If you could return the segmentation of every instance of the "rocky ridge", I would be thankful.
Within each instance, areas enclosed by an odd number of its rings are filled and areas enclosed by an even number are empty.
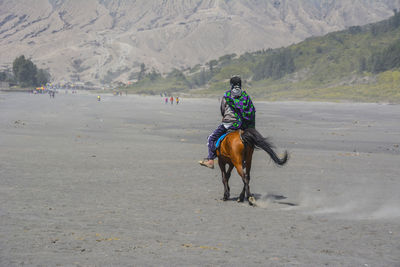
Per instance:
[[[393,9],[400,9],[400,0],[383,0],[373,1],[357,0],[353,1],[341,0],[263,0],[239,0],[235,1],[225,0],[138,0],[134,1],[114,0],[87,0],[83,1],[65,0],[2,0],[0,4],[0,68],[9,68],[14,58],[22,54],[30,58],[41,68],[48,68],[55,81],[78,81],[99,84],[114,81],[127,81],[142,63],[161,72],[202,64],[226,54],[234,53],[241,54],[245,52],[284,46],[301,41],[310,36],[315,36],[357,25],[361,25],[385,19],[393,14]]]

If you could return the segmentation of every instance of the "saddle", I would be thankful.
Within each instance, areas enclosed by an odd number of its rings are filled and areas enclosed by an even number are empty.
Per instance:
[[[215,147],[217,150],[224,139],[227,135],[234,132],[239,131],[240,138],[242,139],[241,134],[242,136],[243,130],[239,129],[240,130],[228,130],[227,133],[223,134],[222,136],[218,138],[217,142],[215,143]]]
[[[220,136],[215,145],[215,148],[218,149],[220,145],[220,144],[223,140],[228,134],[229,133],[227,133],[223,134],[222,136]]]

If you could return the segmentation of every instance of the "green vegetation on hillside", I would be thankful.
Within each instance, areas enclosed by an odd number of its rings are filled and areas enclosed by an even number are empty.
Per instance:
[[[21,55],[14,60],[12,68],[14,77],[13,77],[16,83],[23,87],[36,86],[40,86],[45,84],[49,81],[50,77],[49,73],[45,70],[37,68],[37,67],[30,59],[26,59],[24,55]]]
[[[238,74],[242,76],[245,86],[253,96],[271,100],[325,100],[336,101],[345,100],[369,102],[381,101],[400,102],[400,13],[395,10],[394,16],[384,21],[363,26],[355,26],[342,31],[330,33],[321,37],[311,37],[300,43],[283,48],[263,50],[238,56],[234,54],[222,56],[218,59],[208,62],[203,66],[199,65],[183,71],[175,70],[164,76],[153,71],[144,75],[139,81],[128,88],[134,92],[156,94],[162,92],[183,92],[202,95],[219,95],[227,89],[227,82],[231,75]]]
[[[39,69],[30,59],[25,58],[22,54],[13,61],[12,70],[8,70],[0,72],[0,81],[5,82],[13,86],[25,88],[35,86],[42,86],[50,81],[50,75],[48,71],[43,69]]]

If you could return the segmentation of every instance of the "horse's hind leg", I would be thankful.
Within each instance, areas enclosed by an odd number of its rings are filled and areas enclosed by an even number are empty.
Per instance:
[[[242,178],[243,183],[244,185],[238,201],[243,202],[246,195],[248,202],[249,200],[249,204],[253,204],[255,200],[250,192],[249,184],[250,182],[250,172],[251,166],[252,156],[251,154],[245,158],[247,158],[247,160],[245,164],[245,170],[243,169],[242,165],[236,166],[238,173]]]
[[[246,189],[247,198],[249,202],[250,206],[251,205],[255,204],[255,200],[253,196],[250,192],[249,187],[250,179],[250,175],[252,160],[253,149],[251,149],[247,152],[246,159],[247,159],[245,163],[246,168],[245,169],[245,175],[247,179],[247,189],[245,185],[243,191]]]
[[[242,178],[244,185],[243,189],[240,195],[240,199],[241,203],[244,199],[246,193],[246,195],[247,199],[250,205],[253,205],[255,202],[255,200],[253,196],[250,192],[250,185],[249,187],[250,180],[250,176],[251,175],[247,174],[247,170],[246,173],[243,174]]]
[[[243,202],[244,201],[245,193],[245,186],[244,184],[243,189],[239,197],[238,202]]]
[[[234,164],[228,163],[229,164],[228,171],[226,173],[226,180],[228,191],[228,198],[230,193],[229,181],[233,167],[235,167],[232,165]]]
[[[238,200],[239,202],[243,202],[245,197],[245,194],[247,194],[247,198],[249,198],[250,194],[249,184],[249,180],[241,164],[239,164],[235,166],[239,175],[241,176],[244,186],[242,191],[240,195]]]
[[[219,166],[221,170],[222,177],[222,181],[224,186],[224,193],[223,200],[225,201],[229,199],[230,195],[230,190],[228,182],[229,180],[231,168],[230,166],[227,174],[226,169],[225,165],[227,163],[222,160],[218,159]]]

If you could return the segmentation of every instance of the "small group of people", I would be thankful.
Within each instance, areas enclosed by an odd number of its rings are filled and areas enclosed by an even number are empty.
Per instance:
[[[172,96],[168,97],[170,98],[166,97],[165,98],[165,104],[168,104],[168,101],[172,106],[174,102],[174,97]],[[176,97],[175,100],[176,104],[178,105],[180,101],[179,97]]]
[[[242,88],[242,82],[239,76],[235,75],[230,80],[230,89],[226,91],[221,100],[220,109],[222,117],[221,123],[211,134],[208,138],[208,157],[200,161],[199,160],[200,165],[213,169],[214,167],[214,159],[217,157],[216,152],[216,142],[221,136],[229,131],[233,131],[241,129],[243,130],[249,128],[255,128],[255,116],[256,110],[248,94]]]
[[[113,94],[115,96],[122,96],[123,94],[123,92],[121,91],[114,91]],[[128,94],[128,93],[126,90],[125,93],[126,97]]]

